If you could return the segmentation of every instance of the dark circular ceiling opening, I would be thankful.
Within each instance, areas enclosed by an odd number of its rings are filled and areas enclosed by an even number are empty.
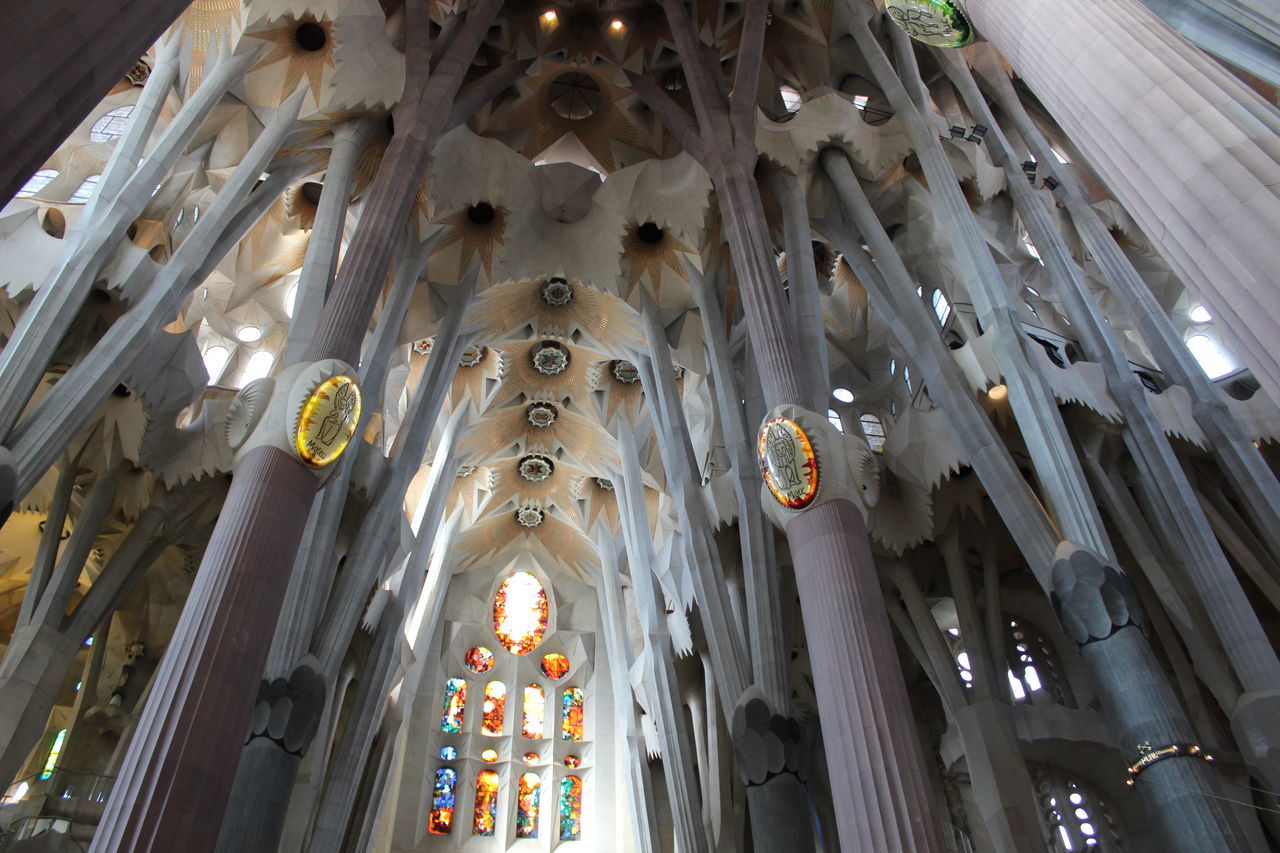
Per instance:
[[[481,225],[487,224],[493,220],[495,213],[493,206],[486,202],[480,202],[473,205],[468,209],[467,216],[468,220],[474,224]]]
[[[647,222],[640,225],[637,229],[637,236],[640,241],[647,244],[655,245],[661,242],[664,236],[664,230],[653,222]]]
[[[582,120],[594,114],[600,107],[603,97],[600,87],[596,80],[589,75],[579,72],[566,72],[551,82],[549,91],[551,108],[557,115],[570,120]]]
[[[327,35],[323,27],[314,22],[303,22],[295,29],[295,40],[299,47],[308,52],[314,52],[323,49],[327,41]]]

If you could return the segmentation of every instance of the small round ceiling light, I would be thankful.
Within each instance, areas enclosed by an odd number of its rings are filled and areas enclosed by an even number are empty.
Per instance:
[[[246,325],[239,328],[236,333],[237,339],[244,343],[254,343],[262,339],[263,335],[263,330],[259,327],[250,325]]]
[[[573,286],[563,278],[556,277],[547,279],[540,288],[540,295],[544,302],[554,307],[564,307],[572,301],[574,293]]]
[[[540,373],[547,376],[557,375],[565,371],[569,363],[569,351],[557,341],[545,340],[536,345],[531,352],[531,357],[534,368]]]
[[[615,379],[622,384],[633,384],[639,381],[640,375],[638,368],[634,363],[626,360],[616,360],[612,362],[611,371]]]
[[[550,25],[555,25],[558,21],[558,16],[556,10],[547,10],[542,14],[541,18],[544,23]]]
[[[544,511],[538,507],[528,506],[517,508],[515,515],[517,523],[526,528],[533,528],[539,526],[544,520]]]
[[[518,472],[523,479],[530,482],[540,482],[549,478],[554,472],[554,463],[547,457],[535,454],[523,457],[518,464]]]
[[[989,399],[993,401],[998,402],[1006,399],[1008,395],[1008,390],[1006,384],[998,384],[989,389],[988,394]]]
[[[527,419],[531,425],[540,429],[544,429],[554,424],[558,416],[558,409],[550,403],[533,403],[528,406],[526,410]]]
[[[622,35],[626,29],[625,23],[622,20],[614,18],[609,25],[609,30],[612,35]]]

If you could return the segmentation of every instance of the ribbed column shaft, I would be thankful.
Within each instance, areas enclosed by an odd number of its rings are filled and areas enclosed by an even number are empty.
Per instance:
[[[1271,279],[1280,262],[1280,112],[1183,39],[1136,0],[967,0],[965,7],[978,31],[1001,51],[1181,278],[1203,296],[1220,322],[1234,333],[1242,357],[1274,399],[1280,399],[1280,365],[1273,343],[1280,338],[1280,293]]]
[[[794,561],[810,660],[813,669],[842,850],[884,853],[920,853],[945,850],[934,813],[933,797],[925,774],[923,756],[909,712],[910,705],[861,513],[847,500],[836,500],[807,510],[788,523],[787,532]]]
[[[316,477],[299,462],[278,449],[265,446],[250,451],[239,462],[221,515],[211,536],[187,602],[156,676],[112,795],[93,841],[91,851],[209,851],[215,844],[268,648],[265,639],[275,625],[293,558],[317,484]]]

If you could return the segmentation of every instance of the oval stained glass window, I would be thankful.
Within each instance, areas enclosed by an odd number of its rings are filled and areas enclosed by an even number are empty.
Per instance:
[[[481,759],[486,762],[491,763],[496,762],[499,756],[497,750],[491,749],[486,749],[481,752]]]
[[[541,664],[541,668],[544,674],[549,678],[553,680],[558,680],[564,677],[568,674],[570,667],[569,659],[565,655],[558,653],[549,653],[542,658]]]
[[[479,646],[470,649],[465,653],[464,662],[468,669],[475,673],[484,673],[489,671],[494,665],[494,655],[487,647]]]
[[[493,604],[493,624],[495,633],[500,643],[512,654],[525,654],[535,649],[541,642],[546,632],[549,609],[547,594],[541,582],[533,574],[521,571],[514,573],[504,580],[497,591]]]

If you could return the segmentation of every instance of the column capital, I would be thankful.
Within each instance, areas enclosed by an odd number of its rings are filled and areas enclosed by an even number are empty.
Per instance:
[[[1122,572],[1107,563],[1105,558],[1093,551],[1070,541],[1063,541],[1057,549],[1051,573],[1052,586],[1051,602],[1065,632],[1079,646],[1105,639],[1127,626],[1141,627],[1144,620],[1140,603],[1131,583]]]

